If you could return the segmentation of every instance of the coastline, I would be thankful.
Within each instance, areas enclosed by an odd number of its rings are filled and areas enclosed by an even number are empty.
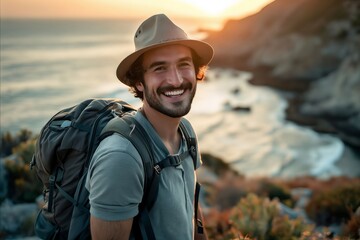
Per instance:
[[[308,175],[320,178],[328,178],[334,176],[343,176],[356,177],[360,176],[360,163],[358,154],[335,135],[330,132],[319,131],[291,119],[288,111],[292,98],[288,98],[289,93],[292,97],[299,92],[278,90],[268,86],[262,86],[252,83],[258,79],[254,79],[251,73],[242,84],[240,76],[242,72],[233,67],[225,69],[213,67],[209,79],[210,84],[214,84],[212,88],[219,89],[226,87],[230,97],[226,101],[221,112],[222,118],[215,114],[193,114],[189,116],[198,134],[200,145],[202,152],[211,154],[231,164],[235,170],[247,176],[259,176],[289,178]],[[215,85],[216,81],[223,81],[231,78],[238,82],[233,85],[229,82]],[[270,94],[270,99],[261,99],[261,95]],[[263,127],[260,121],[264,120],[268,122],[267,127]],[[269,110],[274,107],[271,102],[278,103],[277,109]],[[258,89],[263,92],[253,95],[254,89]],[[216,103],[210,101],[209,104],[216,108]],[[217,101],[222,100],[217,97]]]
[[[317,132],[338,135],[341,139],[342,137],[335,128],[328,123],[324,117],[320,118],[302,114],[300,111],[300,107],[304,102],[304,94],[311,89],[311,85],[319,78],[294,78],[274,77],[271,73],[273,67],[262,66],[252,67],[247,64],[248,60],[248,56],[239,57],[225,56],[220,55],[213,60],[212,65],[215,68],[219,67],[226,68],[231,68],[240,71],[246,71],[252,73],[253,78],[249,79],[249,83],[255,86],[266,86],[283,93],[288,96],[287,98],[288,106],[286,110],[286,119],[302,126],[310,127]],[[343,138],[345,142],[348,139]]]

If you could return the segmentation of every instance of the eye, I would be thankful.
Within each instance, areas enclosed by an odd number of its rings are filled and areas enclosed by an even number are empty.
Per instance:
[[[166,70],[166,67],[164,66],[158,66],[154,68],[153,71],[156,72],[161,72]]]
[[[181,67],[188,67],[192,66],[192,63],[187,61],[183,61],[185,62],[182,62],[178,65]]]

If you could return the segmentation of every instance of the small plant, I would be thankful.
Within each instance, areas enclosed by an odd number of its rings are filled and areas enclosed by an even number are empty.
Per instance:
[[[29,164],[33,155],[35,147],[35,139],[32,139],[22,143],[13,149],[13,153],[16,155],[15,159],[6,159],[4,165],[7,173],[8,187],[8,197],[15,202],[34,202],[37,196],[41,194],[42,190],[42,186],[40,182],[33,171],[30,171],[30,167]]]
[[[32,132],[26,129],[21,129],[14,137],[10,132],[6,132],[1,135],[0,146],[0,156],[3,157],[10,155],[13,153],[13,148],[24,142],[25,142],[31,139],[32,137]]]
[[[347,236],[351,239],[360,239],[360,206],[357,211],[353,214],[352,215],[350,219],[347,223],[345,227],[344,226],[344,231],[343,235],[346,236]]]
[[[206,166],[219,176],[223,176],[225,174],[230,172],[237,176],[240,174],[239,173],[232,169],[232,168],[229,163],[227,163],[218,157],[215,156],[207,153],[202,153],[201,156],[204,166]]]
[[[240,232],[246,236],[260,240],[265,239],[297,239],[301,237],[303,232],[312,231],[313,227],[312,225],[305,224],[302,219],[290,219],[285,215],[281,215],[278,205],[278,200],[270,200],[267,198],[261,198],[254,194],[248,194],[246,198],[241,199],[238,205],[234,208],[232,210],[230,217],[232,232],[236,231]],[[234,235],[233,237],[238,237]]]
[[[319,225],[326,226],[333,224],[339,224],[347,222],[350,218],[352,213],[355,212],[356,208],[360,206],[360,182],[355,182],[343,186],[339,186],[332,188],[327,188],[322,191],[317,193],[310,201],[306,209],[308,215],[312,219]]]
[[[276,199],[290,207],[293,207],[294,203],[290,191],[284,184],[276,183],[272,181],[268,180],[265,179],[260,182],[260,186],[258,191],[258,195],[268,197],[269,197],[271,201],[272,199]]]

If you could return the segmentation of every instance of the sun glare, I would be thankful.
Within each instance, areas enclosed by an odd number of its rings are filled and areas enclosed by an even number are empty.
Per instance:
[[[226,10],[238,2],[242,1],[240,0],[183,0],[191,4],[201,10],[205,13],[212,16],[216,16],[220,15]]]

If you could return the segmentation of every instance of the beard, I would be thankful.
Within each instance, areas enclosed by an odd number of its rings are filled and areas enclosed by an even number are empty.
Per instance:
[[[172,87],[163,87],[159,88],[155,91],[150,91],[144,83],[144,99],[146,100],[150,107],[163,114],[173,118],[177,118],[185,116],[190,111],[192,102],[196,92],[196,86],[197,88],[196,82],[194,86],[189,82],[183,83],[180,87],[176,88]],[[181,101],[165,104],[161,100],[161,95],[167,91],[178,90],[183,88],[185,92],[190,91],[189,97]]]

